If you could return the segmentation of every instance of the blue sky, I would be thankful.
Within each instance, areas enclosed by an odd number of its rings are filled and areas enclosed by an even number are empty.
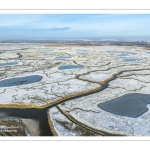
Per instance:
[[[46,40],[67,39],[102,39],[129,40],[150,40],[150,14],[0,14],[0,40],[40,40],[44,39]]]

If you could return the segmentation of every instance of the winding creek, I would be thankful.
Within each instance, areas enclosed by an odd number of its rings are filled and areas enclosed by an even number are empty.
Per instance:
[[[12,118],[29,119],[33,119],[37,121],[38,121],[40,130],[40,132],[39,136],[53,136],[52,131],[50,129],[48,121],[48,115],[47,113],[50,108],[55,106],[59,104],[65,105],[64,104],[65,101],[66,101],[75,99],[80,97],[85,96],[96,93],[97,92],[99,92],[105,89],[106,87],[107,89],[108,83],[104,84],[103,84],[101,88],[98,90],[84,94],[77,96],[76,96],[73,98],[69,98],[65,100],[62,102],[55,103],[54,105],[49,106],[42,109],[32,108],[0,108],[0,116],[1,120],[3,118]],[[79,76],[77,77],[76,75],[76,78],[79,78]],[[117,77],[112,78],[114,79]]]
[[[28,108],[24,109],[16,108],[0,108],[0,113],[1,111],[0,118],[1,119],[7,118],[11,118],[28,119],[32,119],[36,120],[39,124],[39,127],[40,131],[39,136],[52,136],[52,133],[49,126],[47,116],[47,112],[48,108],[41,109],[31,108],[33,109]]]
[[[63,132],[67,133],[72,131],[76,132],[73,127],[67,128],[71,123],[89,131],[91,131],[95,134],[107,136],[116,135],[106,130],[97,130],[93,125],[98,125],[98,127],[104,127],[103,124],[109,125],[112,116],[116,116],[117,119],[121,118],[117,123],[112,121],[115,125],[109,128],[112,132],[121,123],[121,119],[127,117],[129,121],[138,117],[144,114],[149,114],[150,105],[150,94],[140,94],[143,93],[149,93],[147,89],[143,85],[150,83],[149,76],[149,56],[150,52],[147,50],[142,53],[138,53],[134,47],[131,53],[128,47],[120,49],[118,46],[114,48],[109,47],[102,50],[103,47],[88,50],[81,47],[83,49],[70,48],[66,49],[66,47],[62,48],[58,51],[58,47],[54,47],[54,50],[47,48],[42,49],[38,48],[34,48],[31,52],[30,48],[21,48],[18,50],[28,50],[26,51],[19,51],[19,53],[15,50],[14,52],[10,51],[12,60],[8,59],[7,53],[2,56],[7,59],[0,63],[2,73],[6,70],[6,74],[2,75],[2,79],[0,81],[0,92],[3,92],[1,99],[9,98],[8,103],[3,101],[0,105],[0,120],[9,119],[14,120],[16,119],[23,120],[24,128],[27,128],[30,136],[34,136],[33,132],[30,132],[31,126],[35,133],[36,131],[36,136],[55,136],[53,129],[61,135],[58,128],[64,128]],[[89,84],[83,84],[85,90],[80,89],[77,93],[73,88],[79,87],[78,84],[83,83],[83,81],[92,82]],[[135,86],[142,80],[144,80],[139,87],[139,91],[134,88],[128,88],[128,85]],[[10,88],[17,89],[12,95],[17,95],[15,100],[10,98],[7,93],[11,95],[12,89]],[[24,94],[28,96],[28,91],[29,93],[29,97],[22,99],[22,94],[20,97],[21,90],[25,90]],[[119,86],[120,90],[116,95],[113,93]],[[130,82],[132,83],[120,86],[124,81]],[[53,111],[54,107],[58,109],[59,115]],[[71,114],[81,117],[83,121],[76,118]],[[126,73],[124,72],[140,71],[140,73]],[[81,80],[74,85],[74,79]],[[52,94],[47,92],[50,88],[52,90]],[[50,97],[54,92],[56,98]],[[57,124],[54,120],[58,120],[62,121]],[[60,79],[68,75],[71,76],[64,79]],[[148,71],[141,74],[142,70],[146,70]],[[104,51],[110,52],[106,54],[106,59]],[[66,89],[72,90],[71,92],[65,91]],[[59,79],[56,84],[54,79]],[[140,63],[146,63],[140,67]],[[40,84],[33,84],[42,81]],[[31,84],[28,89],[28,86],[22,86]],[[60,93],[57,89],[58,86],[60,89]],[[80,70],[75,71],[72,69],[78,69]],[[59,94],[64,91],[65,94]],[[58,118],[54,116],[56,115],[60,116]],[[86,85],[91,87],[85,88]],[[35,95],[32,100],[31,96]],[[120,132],[116,133],[121,136]],[[6,91],[3,87],[7,87]],[[91,126],[87,125],[91,122]],[[26,76],[21,76],[25,73]],[[111,83],[114,80],[118,81]],[[108,113],[109,118],[106,118]],[[108,121],[105,124],[105,119]],[[54,77],[56,73],[57,78]],[[108,75],[108,76],[101,75],[103,74]],[[131,82],[136,80],[138,82]],[[38,92],[34,91],[36,88]],[[126,91],[121,93],[124,89]],[[82,97],[84,99],[77,99]],[[40,49],[41,53],[39,53],[39,49]],[[71,79],[71,82],[67,82]],[[59,84],[55,88],[55,85]],[[107,93],[109,96],[105,96]],[[91,97],[85,97],[91,95]],[[122,131],[120,127],[119,131]],[[62,117],[67,118],[66,120]],[[124,74],[120,76],[123,72]],[[15,78],[11,77],[15,76]],[[70,103],[66,102],[70,101]],[[31,95],[30,93],[31,88]]]
[[[128,70],[123,70],[113,75],[112,76],[112,77],[108,79],[103,83],[98,83],[100,84],[99,88],[94,89],[90,91],[88,91],[84,93],[82,93],[71,98],[67,98],[60,102],[57,102],[53,105],[51,105],[41,109],[33,108],[0,108],[0,118],[12,118],[29,119],[33,119],[37,121],[38,121],[40,130],[39,136],[53,136],[52,131],[50,129],[48,121],[48,111],[50,108],[55,106],[59,104],[64,105],[65,105],[65,101],[73,100],[80,97],[90,95],[95,93],[100,92],[106,89],[111,81],[116,79],[119,74],[120,76],[123,72],[134,71],[143,70],[147,70],[148,68],[144,69],[140,69]],[[74,78],[81,80],[83,79],[78,78],[82,75],[78,75]],[[40,79],[42,78],[40,77],[39,77]],[[89,82],[94,82],[92,81],[91,81]],[[87,74],[90,72],[86,73]],[[68,69],[68,66],[67,67]]]

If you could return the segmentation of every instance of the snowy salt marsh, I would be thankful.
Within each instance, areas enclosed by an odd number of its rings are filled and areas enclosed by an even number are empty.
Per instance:
[[[150,104],[150,95],[148,94],[143,94],[133,93],[131,94],[127,94],[115,99],[102,103],[98,104],[98,107],[101,108],[101,109],[111,113],[123,116],[131,117],[133,118],[138,117],[148,111],[147,105]]]
[[[78,65],[66,65],[58,67],[58,70],[62,70],[71,69],[84,68],[84,66]]]
[[[81,136],[83,132],[80,132],[82,129],[86,132],[86,128],[90,127],[92,132],[96,129],[99,134],[102,131],[121,135],[123,133],[132,135],[136,132],[139,135],[150,135],[149,130],[150,111],[145,108],[149,108],[148,103],[143,103],[146,105],[141,105],[138,113],[136,107],[133,114],[127,116],[120,115],[106,111],[98,107],[98,105],[115,99],[127,94],[136,93],[145,94],[149,94],[150,84],[150,67],[149,54],[144,53],[149,51],[149,49],[141,47],[125,46],[69,46],[62,47],[62,46],[53,47],[42,43],[42,45],[31,45],[29,50],[21,50],[21,46],[11,51],[2,51],[0,58],[2,63],[17,61],[18,59],[18,65],[10,67],[1,67],[0,93],[1,97],[0,106],[5,108],[4,112],[0,107],[0,118],[8,118],[31,119],[30,121],[24,120],[29,126],[34,128],[35,124],[39,124],[39,129],[34,130],[34,133],[40,131],[39,135],[50,135],[50,131],[54,124],[55,129],[60,133],[59,135],[67,135]],[[43,77],[40,81],[33,82],[33,84],[27,79],[17,79],[19,78],[32,76],[30,75],[39,75]],[[143,61],[134,61],[128,62],[122,60],[131,58],[141,58]],[[116,56],[126,52],[131,52],[131,55],[126,55],[122,57]],[[83,53],[89,52],[90,55],[76,54],[76,52],[84,51]],[[17,53],[21,53],[23,57],[18,58]],[[138,117],[134,117],[139,113],[143,113]],[[50,108],[57,105],[55,110]],[[114,51],[111,53],[105,52],[110,50]],[[47,50],[54,48],[54,51]],[[76,121],[81,124],[76,125]],[[83,124],[83,128],[79,126]],[[14,54],[10,52],[17,52]],[[76,130],[80,131],[77,133]]]
[[[38,82],[44,77],[37,75],[33,75],[31,76],[21,77],[15,78],[11,78],[3,80],[0,81],[0,87],[5,87],[16,86],[20,85],[29,84],[37,82]]]

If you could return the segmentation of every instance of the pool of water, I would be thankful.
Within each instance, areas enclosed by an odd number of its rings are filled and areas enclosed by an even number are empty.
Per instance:
[[[122,53],[117,55],[117,56],[122,57],[128,56],[132,54],[131,52],[124,52]]]
[[[59,56],[55,57],[55,59],[61,59],[72,58],[71,56]]]
[[[81,54],[85,55],[89,54],[89,51],[85,50],[79,50],[81,51],[76,51],[76,54]]]
[[[105,52],[114,52],[114,50],[108,50]]]
[[[39,129],[40,131],[39,135],[42,136],[53,136],[53,135],[49,126],[48,121],[47,114],[47,110],[48,112],[50,108],[55,106],[59,104],[64,104],[65,106],[65,102],[71,100],[75,100],[77,98],[83,97],[83,95],[78,95],[80,96],[77,96],[73,98],[69,98],[62,102],[59,102],[51,106],[49,106],[45,108],[42,109],[30,108],[23,109],[19,108],[0,108],[0,118],[15,118],[28,119],[32,119],[37,121],[39,125]],[[108,87],[108,86],[107,82],[106,84],[103,84],[101,89],[97,91],[96,91],[86,94],[86,96],[89,95],[102,91]],[[112,78],[115,79],[116,79],[116,77]],[[30,125],[32,126],[31,123]]]
[[[64,65],[66,66],[62,66],[58,67],[58,70],[62,70],[71,69],[84,68],[84,66],[78,65]]]
[[[146,54],[150,54],[150,52],[145,52]]]
[[[12,62],[4,63],[0,63],[0,66],[10,66],[17,65],[19,63],[16,61]]]
[[[123,60],[123,61],[130,62],[130,61],[134,61],[143,60],[139,58],[126,58],[124,59]]]
[[[44,77],[37,75],[33,75],[31,76],[19,77],[15,78],[11,78],[3,80],[0,81],[0,87],[6,87],[15,86],[29,84],[37,82],[38,82]]]
[[[43,54],[46,56],[52,56],[52,57],[57,55],[53,54]]]
[[[102,103],[98,104],[98,107],[101,108],[101,109],[114,114],[124,116],[131,117],[133,118],[138,117],[148,111],[147,105],[150,104],[150,95],[148,94],[143,94],[133,93],[131,94],[127,94],[115,99]]]

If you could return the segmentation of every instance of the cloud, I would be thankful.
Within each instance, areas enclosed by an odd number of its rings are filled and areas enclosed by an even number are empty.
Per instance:
[[[50,31],[62,31],[72,29],[69,27],[51,27],[47,29]]]

